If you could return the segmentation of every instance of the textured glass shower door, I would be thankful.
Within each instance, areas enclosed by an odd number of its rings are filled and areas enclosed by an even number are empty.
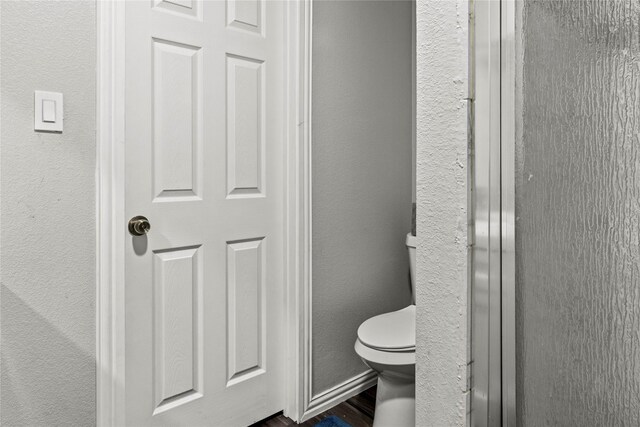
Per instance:
[[[521,25],[515,28],[522,38],[516,66],[519,70],[517,91],[515,163],[515,300],[516,403],[518,424],[528,426],[548,425],[589,426],[640,425],[640,14],[640,0],[526,0],[521,3]]]

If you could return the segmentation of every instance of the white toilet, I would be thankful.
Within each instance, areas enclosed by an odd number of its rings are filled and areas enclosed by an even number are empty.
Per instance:
[[[374,427],[384,427],[388,426],[399,427],[415,427],[415,305],[413,304],[400,310],[375,316],[362,323],[357,332],[358,338],[355,344],[355,351],[367,365],[378,373],[378,380],[374,423]],[[415,289],[415,259],[416,237],[408,234],[406,240],[406,245],[409,251],[412,294],[412,301],[414,301]]]

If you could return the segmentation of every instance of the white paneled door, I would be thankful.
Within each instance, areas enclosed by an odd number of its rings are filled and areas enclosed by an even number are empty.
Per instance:
[[[283,352],[283,276],[284,18],[283,3],[268,0],[226,1],[148,0],[126,2],[126,105],[126,176],[126,217],[146,216],[151,226],[147,235],[127,237],[126,261],[125,376],[127,425],[216,426],[244,426],[284,409]]]

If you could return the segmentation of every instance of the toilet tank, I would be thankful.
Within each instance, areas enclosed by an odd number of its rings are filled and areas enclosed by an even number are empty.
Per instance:
[[[412,296],[412,303],[416,304],[415,303],[415,275],[416,253],[417,237],[412,235],[411,233],[408,233],[406,237],[406,245],[409,253],[410,271],[411,286]]]

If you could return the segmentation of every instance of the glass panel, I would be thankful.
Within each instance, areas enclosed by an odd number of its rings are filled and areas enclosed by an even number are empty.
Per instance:
[[[522,425],[640,425],[640,2],[611,0],[564,1],[528,0],[523,3],[522,109],[521,122],[522,137],[517,146],[516,162],[517,376],[518,418]]]

